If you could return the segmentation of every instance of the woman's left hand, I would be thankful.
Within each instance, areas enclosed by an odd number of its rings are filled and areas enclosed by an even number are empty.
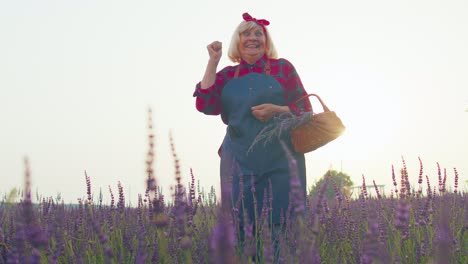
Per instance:
[[[283,112],[289,111],[289,107],[285,106],[280,106],[268,103],[267,104],[263,104],[251,107],[252,113],[253,114],[255,118],[262,122],[266,122],[270,120],[274,114],[278,113]]]

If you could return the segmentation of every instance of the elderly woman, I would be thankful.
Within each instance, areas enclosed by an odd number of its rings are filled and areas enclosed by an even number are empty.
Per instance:
[[[303,154],[294,153],[288,133],[283,133],[282,137],[267,144],[258,144],[250,150],[249,148],[260,131],[272,121],[272,117],[280,113],[291,112],[297,115],[302,112],[312,111],[308,98],[296,104],[297,100],[307,94],[293,65],[287,59],[279,58],[267,28],[269,21],[262,19],[256,19],[244,12],[243,20],[234,31],[228,53],[229,58],[237,65],[228,66],[217,72],[218,64],[222,55],[222,43],[215,41],[208,45],[209,60],[202,80],[197,85],[193,95],[196,99],[196,109],[208,115],[221,115],[222,120],[227,126],[225,138],[218,152],[221,158],[221,183],[223,203],[238,207],[242,203],[250,221],[255,221],[255,216],[259,216],[264,204],[272,209],[268,223],[279,224],[282,215],[286,214],[288,209],[291,177],[288,157],[281,143],[282,140],[290,151],[297,164],[297,171],[302,187],[303,194],[306,194],[306,182],[305,159]],[[241,224],[243,219],[242,208],[239,208]],[[257,212],[253,209],[256,203]],[[239,202],[243,197],[243,203]]]

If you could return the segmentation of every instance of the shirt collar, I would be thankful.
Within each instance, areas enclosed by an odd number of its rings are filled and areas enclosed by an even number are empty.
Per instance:
[[[252,64],[251,65],[253,67],[258,67],[262,66],[263,67],[268,59],[266,52],[263,56],[254,63]],[[250,65],[250,64],[248,63],[243,59],[241,59],[240,64],[241,66]]]

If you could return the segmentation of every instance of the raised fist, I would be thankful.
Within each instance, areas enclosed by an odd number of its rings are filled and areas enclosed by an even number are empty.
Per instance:
[[[222,55],[222,43],[218,41],[215,41],[213,42],[207,46],[208,53],[209,53],[210,60],[214,60],[215,62],[219,62]]]

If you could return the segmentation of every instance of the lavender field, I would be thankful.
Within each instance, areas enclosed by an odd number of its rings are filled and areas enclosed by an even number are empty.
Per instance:
[[[204,193],[196,187],[194,175],[186,193],[178,170],[173,202],[167,202],[158,190],[155,179],[149,176],[147,192],[138,196],[138,205],[135,209],[127,206],[121,184],[117,190],[108,189],[112,202],[108,205],[102,204],[102,193],[95,202],[90,178],[85,174],[87,189],[86,199],[78,199],[78,204],[73,206],[52,198],[44,198],[36,203],[32,202],[29,183],[30,171],[26,162],[26,183],[23,199],[18,203],[10,203],[4,198],[0,206],[0,263],[248,263],[254,257],[258,263],[273,263],[274,249],[279,248],[279,259],[284,263],[468,263],[468,195],[458,191],[458,174],[454,169],[454,186],[452,192],[447,192],[447,175],[439,175],[440,180],[433,188],[428,181],[423,185],[422,167],[418,180],[419,186],[410,186],[404,167],[397,184],[397,176],[393,175],[395,188],[389,197],[382,196],[376,187],[376,196],[369,196],[364,177],[359,199],[354,200],[344,197],[336,187],[336,198],[328,201],[323,194],[326,186],[335,183],[326,178],[316,198],[307,197],[306,206],[292,198],[291,209],[298,215],[294,218],[285,217],[283,230],[280,234],[275,248],[267,221],[270,205],[264,204],[258,223],[244,226],[246,233],[245,244],[242,250],[236,243],[239,232],[236,223],[239,219],[232,218],[230,212],[219,205],[215,192]]]
[[[12,202],[5,196],[0,203],[0,263],[252,263],[318,263],[468,263],[468,196],[465,190],[460,193],[458,180],[459,176],[455,168],[451,174],[439,168],[438,182],[432,184],[424,173],[421,161],[419,175],[409,176],[404,161],[401,170],[392,170],[393,186],[390,195],[381,194],[375,182],[372,196],[364,177],[358,199],[350,199],[330,176],[326,175],[315,196],[308,195],[305,201],[296,192],[301,188],[293,174],[291,184],[290,209],[284,216],[281,227],[272,233],[268,221],[272,201],[264,200],[256,223],[248,223],[239,231],[239,220],[232,213],[243,209],[238,201],[233,210],[221,205],[214,189],[207,192],[199,188],[193,173],[189,184],[182,183],[179,162],[171,139],[172,152],[176,170],[173,197],[164,197],[153,172],[154,146],[150,123],[146,192],[138,195],[138,206],[129,207],[122,186],[119,182],[117,191],[110,188],[104,193],[94,193],[91,178],[85,173],[83,182],[88,192],[74,205],[65,204],[60,198],[45,197],[33,200],[31,196],[31,170],[26,159],[25,166],[25,183],[20,202]],[[333,187],[335,198],[329,199],[324,194],[328,186]],[[237,242],[241,231],[245,232],[244,244],[240,247]],[[103,204],[103,196],[110,196],[110,204]],[[419,183],[410,186],[410,177]]]

